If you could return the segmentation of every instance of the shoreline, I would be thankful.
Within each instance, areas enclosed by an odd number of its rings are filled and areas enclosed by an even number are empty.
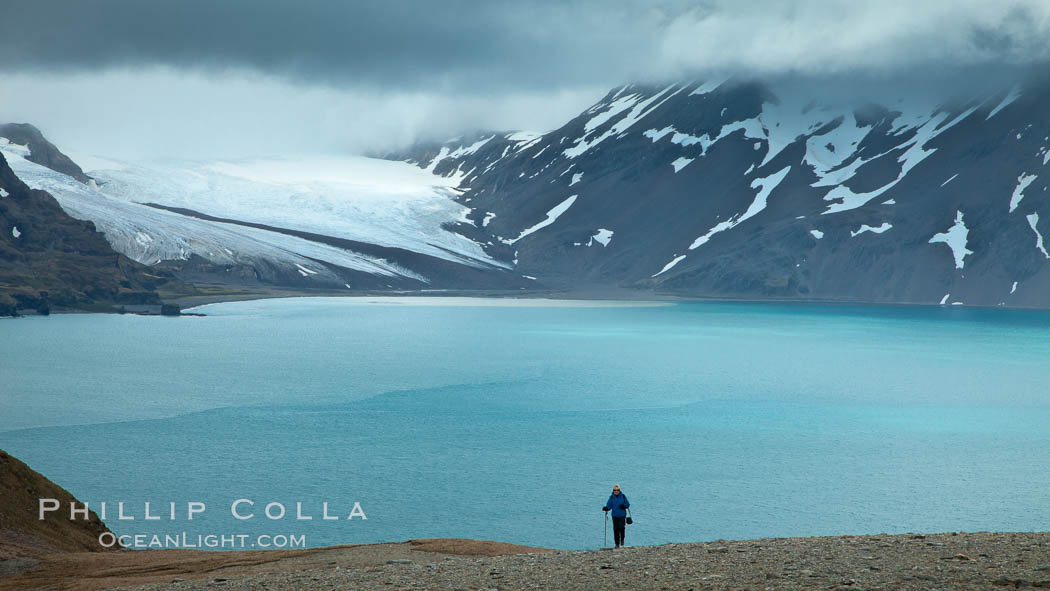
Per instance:
[[[166,550],[53,554],[23,561],[19,572],[0,568],[0,590],[41,588],[78,590],[119,589],[142,591],[185,591],[204,588],[235,590],[268,589],[490,589],[666,589],[670,590],[764,588],[787,589],[930,589],[1050,588],[1050,532],[941,533],[729,540],[626,547],[619,550],[553,550],[488,541],[445,538],[296,550],[240,551]]]
[[[522,290],[485,290],[451,289],[382,291],[301,290],[273,288],[263,288],[196,295],[181,295],[163,299],[165,303],[179,305],[181,314],[169,316],[206,316],[193,310],[206,305],[267,300],[303,298],[344,298],[353,299],[376,298],[450,298],[489,300],[543,300],[573,302],[632,302],[638,304],[710,303],[725,304],[758,304],[800,306],[822,306],[836,308],[936,309],[964,311],[1050,312],[1050,308],[1013,306],[948,305],[936,303],[900,302],[884,302],[860,300],[836,300],[781,298],[745,298],[690,296],[624,288],[614,288],[563,290],[552,289]],[[49,315],[98,314],[161,316],[156,314],[122,313],[115,310],[53,309]]]
[[[1050,312],[1050,308],[1006,307],[1002,305],[952,305],[936,303],[867,301],[863,300],[804,299],[786,298],[744,298],[689,296],[653,292],[645,290],[613,289],[596,290],[544,290],[522,291],[477,290],[362,291],[358,292],[287,290],[278,290],[247,293],[216,294],[201,296],[186,296],[169,300],[186,310],[190,310],[214,303],[226,303],[267,299],[316,298],[419,298],[423,297],[444,298],[503,299],[570,301],[623,301],[679,303],[683,302],[710,303],[750,303],[813,305],[825,305],[832,308],[884,308],[897,309],[992,310],[1010,312]]]
[[[384,291],[292,290],[264,288],[258,291],[239,291],[172,298],[168,301],[188,310],[210,304],[227,303],[268,299],[313,298],[365,298],[369,297],[410,298],[418,297],[529,300],[633,302],[759,304],[813,306],[825,306],[839,308],[854,307],[858,308],[873,307],[917,309],[986,310],[1050,312],[1050,308],[1011,306],[945,305],[937,303],[893,302],[783,298],[743,298],[692,296],[626,288],[601,287],[590,289],[483,290],[457,289]]]

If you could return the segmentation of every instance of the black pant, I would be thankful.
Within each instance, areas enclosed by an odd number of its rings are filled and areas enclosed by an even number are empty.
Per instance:
[[[626,517],[616,517],[612,517],[614,534],[614,541],[616,546],[621,546],[624,544],[624,540],[626,521]]]

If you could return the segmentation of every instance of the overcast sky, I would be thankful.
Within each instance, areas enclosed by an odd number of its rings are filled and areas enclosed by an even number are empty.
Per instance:
[[[0,121],[30,121],[62,147],[118,157],[157,156],[251,156],[286,152],[382,150],[421,138],[446,137],[474,128],[544,130],[560,125],[619,83],[730,75],[815,80],[845,88],[906,89],[925,79],[930,87],[992,86],[1014,76],[1042,76],[1050,57],[1050,2],[1043,0],[735,0],[562,0],[467,1],[225,0],[0,0]]]

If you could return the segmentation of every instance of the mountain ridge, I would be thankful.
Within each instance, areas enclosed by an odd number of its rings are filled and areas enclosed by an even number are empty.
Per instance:
[[[516,141],[512,133],[476,135],[450,143],[424,145],[390,156],[459,180],[459,202],[473,209],[455,230],[484,245],[493,257],[514,261],[518,270],[558,286],[583,280],[688,297],[765,298],[883,303],[1050,307],[1050,257],[1039,246],[1050,210],[1046,189],[1050,117],[1039,108],[1050,96],[1050,85],[1037,84],[927,105],[900,102],[889,107],[870,102],[860,107],[827,105],[812,96],[781,97],[757,81],[733,80],[619,87],[558,129]]]
[[[415,292],[452,289],[493,293],[633,293],[685,298],[1050,308],[1050,256],[1043,238],[1050,229],[1050,116],[1040,108],[1050,97],[1050,83],[1032,83],[949,100],[907,97],[888,103],[823,100],[819,89],[783,91],[756,80],[733,79],[619,86],[557,129],[544,133],[479,131],[442,143],[424,143],[381,157],[406,162],[375,176],[379,160],[177,163],[164,167],[124,164],[87,175],[69,159],[36,157],[32,145],[0,144],[30,185],[49,190],[73,217],[94,221],[117,251],[158,271],[198,285],[278,287],[282,289]],[[61,153],[36,130],[36,149]],[[313,169],[334,180],[310,181]]]

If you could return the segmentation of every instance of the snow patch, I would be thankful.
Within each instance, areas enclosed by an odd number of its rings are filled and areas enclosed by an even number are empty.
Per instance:
[[[865,224],[861,226],[858,230],[850,232],[852,238],[865,232],[871,232],[876,234],[880,234],[887,231],[893,227],[889,222],[885,222],[876,228]]]
[[[1014,281],[1011,288],[1009,293],[1012,294],[1016,291],[1018,285],[1018,281]]]
[[[482,221],[482,227],[487,227],[493,218],[497,217],[495,213],[488,212],[484,217]]]
[[[792,167],[788,166],[768,177],[756,179],[750,184],[752,188],[761,187],[752,203],[744,213],[719,223],[713,227],[705,234],[699,237],[689,246],[689,250],[694,250],[709,241],[714,234],[731,229],[762,211],[766,207],[769,194],[787,175]]]
[[[943,187],[953,180],[958,176],[957,172],[956,174],[949,178],[939,186]]]
[[[582,178],[584,173],[580,172],[581,173],[574,173],[570,182],[568,186],[572,186],[579,182]]]
[[[612,230],[599,228],[597,233],[591,237],[586,246],[592,246],[592,244],[596,242],[600,244],[604,247],[607,247],[614,233]]]
[[[821,239],[824,237],[824,233],[822,231],[816,230],[811,230],[809,234],[813,235],[815,239]]]
[[[296,263],[295,265],[299,271],[301,275],[305,277],[312,275],[318,275],[317,271],[312,270],[300,264]]]
[[[671,163],[673,167],[676,174],[678,172],[683,168],[694,160],[693,158],[688,158],[680,157]]]
[[[537,139],[543,135],[542,133],[526,131],[520,131],[511,133],[504,136],[506,140],[517,142],[528,142]]]
[[[676,131],[672,136],[670,142],[685,147],[703,142],[703,138],[689,134],[678,132]]]
[[[552,224],[566,211],[570,208],[579,195],[572,195],[547,212],[545,219],[521,232],[518,237],[508,241],[504,240],[505,244],[512,244],[533,233]]]
[[[718,78],[706,81],[700,84],[691,92],[689,96],[706,94],[716,90],[730,78],[726,77],[724,78]]]
[[[1027,175],[1023,174],[1018,177],[1018,183],[1012,194],[1009,206],[1009,212],[1012,213],[1016,208],[1024,197],[1023,192],[1037,177],[1036,175]]]
[[[675,131],[674,126],[668,126],[660,130],[655,129],[650,129],[642,133],[644,137],[649,137],[652,141],[654,143],[663,137]]]
[[[947,294],[946,293],[942,299],[941,299],[939,304],[941,305],[945,305],[950,297],[950,293]]]
[[[847,178],[840,178],[833,184],[838,185],[823,197],[825,201],[838,201],[838,203],[832,203],[823,214],[830,214],[859,208],[893,187],[903,179],[909,171],[936,151],[936,149],[925,149],[926,143],[966,118],[978,107],[974,106],[963,112],[946,124],[941,125],[949,115],[945,112],[939,112],[917,129],[914,137],[903,146],[909,148],[897,159],[901,166],[901,170],[897,178],[885,185],[870,192],[858,194],[840,184],[855,173],[857,168],[866,161],[859,159],[846,168],[851,169]],[[900,148],[895,146],[891,151]],[[883,153],[873,159],[883,156]]]
[[[1046,258],[1050,259],[1050,253],[1048,253],[1044,243],[1044,239],[1037,227],[1039,216],[1036,212],[1026,216],[1026,218],[1030,226],[1035,233],[1037,238],[1036,247]]]
[[[641,95],[637,94],[631,94],[615,100],[609,104],[607,109],[595,116],[585,123],[584,129],[587,134],[607,122],[613,117],[635,105],[641,99]]]
[[[939,243],[944,243],[951,249],[955,260],[955,265],[957,269],[964,269],[964,258],[974,252],[966,248],[969,229],[968,231],[963,221],[963,213],[957,209],[957,215],[955,219],[955,223],[945,232],[934,235],[929,241],[930,244]]]
[[[448,147],[442,146],[439,152],[424,170],[428,173],[433,174],[436,167],[440,162],[448,156],[449,152]]]
[[[884,205],[895,205],[896,203],[895,199],[890,199],[883,202]]]
[[[12,234],[14,238],[18,238],[21,236],[21,232],[18,230],[17,226],[13,226],[12,229]]]
[[[659,130],[655,129],[648,130],[642,134],[655,142],[671,133],[670,142],[684,147],[700,144],[701,148],[700,156],[704,156],[711,146],[736,131],[743,130],[745,138],[754,139],[765,139],[765,132],[760,123],[753,119],[749,119],[725,124],[721,127],[717,136],[712,139],[709,134],[698,136],[676,131],[672,125]],[[676,162],[681,161],[678,165],[674,165],[677,172],[694,159],[679,158]],[[761,142],[755,142],[756,150],[761,148]],[[748,172],[755,167],[752,165]]]
[[[0,188],[0,198],[5,198],[9,196],[10,195],[6,190],[1,187]]]
[[[806,142],[806,154],[803,161],[813,167],[816,174],[822,178],[830,171],[838,166],[855,153],[856,147],[868,134],[873,126],[858,126],[853,113],[849,112],[842,117],[841,123],[832,129],[820,135],[811,136]]]
[[[1021,93],[1019,87],[1014,87],[1000,103],[986,116],[986,120],[991,118],[1000,111],[1020,97]]]
[[[473,154],[479,149],[495,137],[493,134],[492,136],[482,139],[468,146],[458,148],[447,155],[450,158],[456,158]]]
[[[680,87],[673,92],[669,92],[677,86],[673,84],[668,86],[648,99],[639,102],[640,95],[631,95],[618,100],[625,101],[625,105],[616,105],[615,112],[601,120],[598,125],[591,126],[593,121],[604,116],[605,112],[595,117],[585,125],[585,134],[576,140],[573,146],[563,151],[564,155],[570,158],[575,158],[611,136],[623,133],[684,88]],[[592,140],[587,139],[589,134],[599,125],[607,121],[614,115],[626,110],[630,108],[629,112],[602,134]],[[609,112],[615,110],[610,108]]]
[[[655,277],[664,273],[672,268],[676,265],[688,255],[680,255],[675,257],[669,262],[659,271],[650,277]]]

